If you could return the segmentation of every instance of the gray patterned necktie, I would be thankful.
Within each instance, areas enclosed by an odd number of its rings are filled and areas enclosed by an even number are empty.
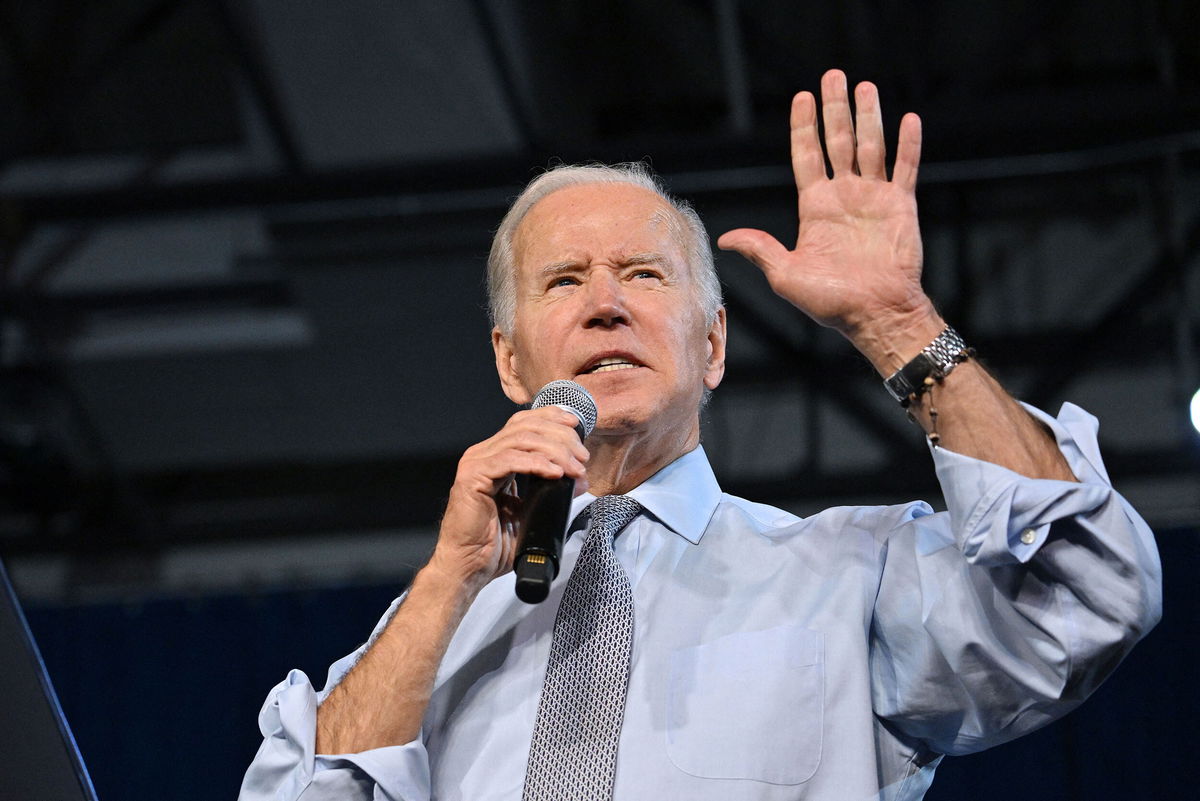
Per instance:
[[[600,497],[590,505],[591,519],[588,533],[564,592],[555,622],[548,665],[534,728],[522,801],[596,801],[611,799],[618,742],[626,700],[633,629],[633,609],[631,585],[612,548],[615,537],[639,512],[641,507],[634,499],[621,495]]]

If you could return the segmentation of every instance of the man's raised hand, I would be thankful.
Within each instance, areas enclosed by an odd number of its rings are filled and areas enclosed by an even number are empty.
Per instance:
[[[797,93],[791,106],[791,160],[798,193],[799,227],[795,249],[790,250],[765,231],[738,228],[721,235],[717,246],[738,252],[761,269],[775,292],[821,324],[843,332],[883,373],[894,368],[895,352],[908,352],[910,358],[940,332],[942,323],[921,287],[922,250],[915,197],[921,142],[920,119],[910,112],[901,121],[896,158],[891,181],[886,172],[886,150],[877,87],[863,82],[855,88],[855,113],[852,119],[846,75],[838,70],[829,70],[821,79],[822,116],[825,128],[823,149],[817,121],[816,100],[810,92]],[[826,155],[832,168],[832,178],[826,173]]]

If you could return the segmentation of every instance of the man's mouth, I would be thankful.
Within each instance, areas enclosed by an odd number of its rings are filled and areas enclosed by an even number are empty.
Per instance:
[[[634,368],[642,366],[624,357],[606,357],[598,360],[592,365],[584,370],[582,374],[591,374],[605,372],[609,372]]]

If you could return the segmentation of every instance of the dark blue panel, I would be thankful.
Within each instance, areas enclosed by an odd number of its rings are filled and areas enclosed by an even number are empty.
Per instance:
[[[235,797],[243,772],[261,741],[255,717],[269,689],[292,668],[304,669],[320,686],[327,665],[362,642],[396,593],[397,587],[357,588],[188,600],[172,599],[135,604],[27,608],[27,615],[102,801],[186,801]]]

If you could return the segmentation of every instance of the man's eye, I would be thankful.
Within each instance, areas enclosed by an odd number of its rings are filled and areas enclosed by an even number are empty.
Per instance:
[[[660,277],[658,273],[652,270],[639,270],[633,273],[633,277],[637,279],[659,279]]]
[[[551,288],[554,288],[577,285],[579,283],[578,279],[571,277],[561,277],[554,280],[551,284]]]

